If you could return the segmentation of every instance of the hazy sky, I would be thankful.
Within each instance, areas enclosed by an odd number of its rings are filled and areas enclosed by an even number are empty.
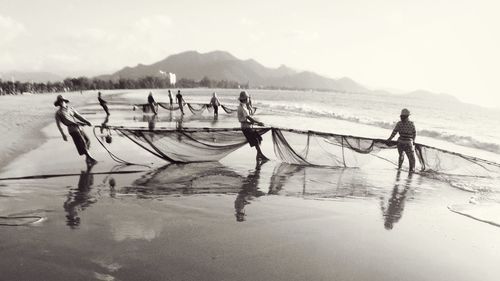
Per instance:
[[[309,70],[334,78],[349,77],[371,88],[391,88],[405,90],[424,89],[452,94],[465,101],[492,106],[500,106],[500,85],[497,72],[500,63],[500,1],[420,0],[416,1],[390,0],[357,0],[260,1],[214,0],[210,1],[124,0],[0,0],[0,71],[16,70],[25,71],[47,71],[65,75],[93,75],[114,72],[125,66],[134,66],[139,63],[150,64],[182,51],[195,50],[202,52],[225,50],[242,59],[252,58],[269,67],[277,67],[282,64],[301,70]]]

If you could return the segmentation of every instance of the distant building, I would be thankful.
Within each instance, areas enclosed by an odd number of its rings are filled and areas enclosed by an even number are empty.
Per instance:
[[[169,79],[171,85],[175,87],[176,81],[176,74],[174,73],[170,73],[169,71],[168,75]]]

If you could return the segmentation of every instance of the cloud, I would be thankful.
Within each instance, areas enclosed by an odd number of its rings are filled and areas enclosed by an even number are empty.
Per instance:
[[[255,26],[259,23],[255,20],[251,19],[244,17],[240,19],[240,24],[244,26],[251,27]]]
[[[9,42],[15,39],[20,35],[25,32],[26,32],[26,30],[23,24],[14,20],[11,18],[0,15],[0,43],[4,43]]]
[[[299,29],[295,30],[293,30],[286,33],[285,36],[302,41],[314,41],[319,39],[320,37],[319,32],[317,31],[313,31],[311,32]]]
[[[154,16],[148,17],[144,17],[136,21],[133,25],[135,31],[148,33],[154,31],[159,31],[163,30],[168,29],[172,26],[172,22],[171,18],[165,15],[156,15]]]

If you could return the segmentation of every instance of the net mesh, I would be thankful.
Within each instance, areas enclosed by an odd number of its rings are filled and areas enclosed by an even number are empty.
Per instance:
[[[213,108],[211,104],[199,103],[184,103],[184,106],[188,108],[193,114],[197,115],[202,113],[206,110],[207,111],[212,112]],[[181,106],[163,102],[158,102],[157,106],[170,111],[179,111]],[[221,108],[228,114],[232,114],[237,112],[237,106],[233,106],[221,104]],[[134,104],[134,107],[141,108],[144,113],[148,113],[152,110],[150,104],[147,103],[143,104]],[[257,109],[256,107],[252,107],[252,115]]]
[[[195,130],[186,128],[182,129],[157,129],[153,130],[124,128],[113,128],[138,145],[155,155],[168,161],[176,163],[218,161],[233,151],[245,145],[247,141],[240,129],[197,129]],[[270,130],[266,128],[256,130],[261,135]]]
[[[376,139],[311,131],[302,131],[293,129],[261,127],[254,129],[261,135],[272,130],[273,148],[277,159],[285,163],[297,165],[339,167],[347,167],[351,168],[364,166],[380,168],[385,167],[393,168],[398,163],[397,142]],[[191,162],[218,161],[233,151],[245,145],[247,141],[240,128],[180,128],[176,129],[162,128],[151,130],[140,128],[110,127],[125,136],[141,147],[159,157],[171,162]],[[493,162],[417,143],[415,147],[415,154],[417,161],[416,169],[430,173],[472,176],[500,176],[500,164]]]
[[[367,165],[379,167],[384,165],[397,166],[398,158],[398,153],[396,152],[397,142],[384,140],[309,131],[302,131],[290,129],[281,129],[273,128],[272,133],[274,150],[277,158],[286,163],[301,165],[333,166],[344,167],[361,167]],[[415,155],[418,163],[416,168],[422,171],[445,174],[479,176],[500,175],[500,164],[493,162],[429,146],[416,143],[415,148]]]

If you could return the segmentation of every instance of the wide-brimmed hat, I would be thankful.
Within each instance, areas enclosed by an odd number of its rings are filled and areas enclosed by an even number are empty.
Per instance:
[[[246,91],[241,91],[243,92],[240,92],[239,100],[241,101],[247,99],[248,99],[248,95]]]
[[[54,106],[59,106],[62,101],[63,101],[67,103],[70,101],[64,98],[63,97],[62,95],[58,95],[56,101],[54,102]]]
[[[401,114],[399,115],[404,116],[408,116],[410,115],[410,111],[407,109],[405,108],[401,110]]]

